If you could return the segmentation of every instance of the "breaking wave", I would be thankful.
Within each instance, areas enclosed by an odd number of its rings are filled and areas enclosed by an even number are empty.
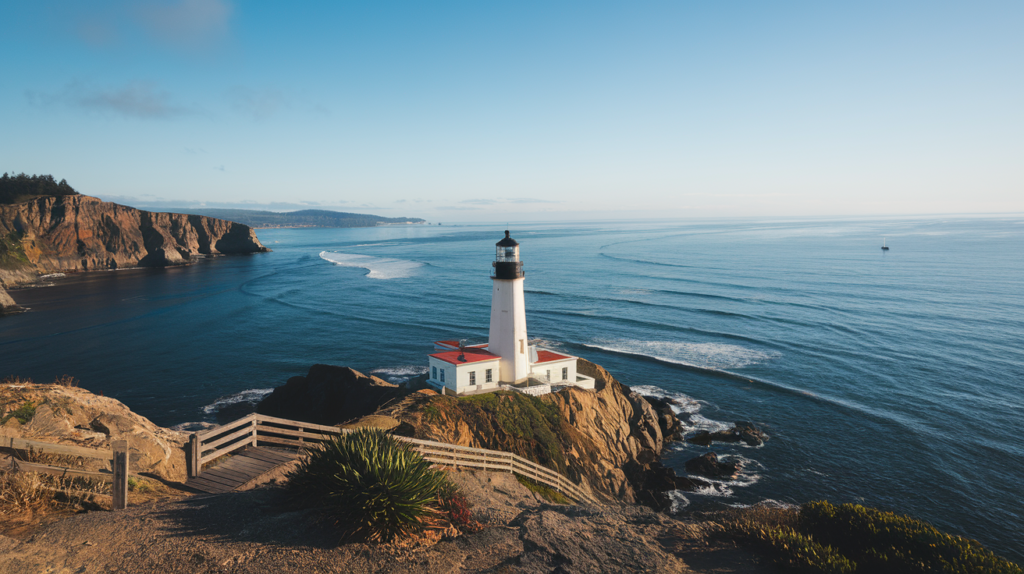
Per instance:
[[[415,366],[384,367],[373,370],[369,373],[394,384],[399,384],[404,383],[417,376],[422,375],[428,372],[427,366]]]
[[[225,407],[231,405],[244,402],[250,403],[254,406],[258,403],[265,397],[273,392],[274,388],[266,389],[249,389],[230,395],[219,398],[211,404],[205,406],[201,409],[206,415],[211,415],[216,413]]]
[[[418,262],[398,259],[385,258],[363,255],[323,251],[318,255],[323,259],[339,266],[363,268],[368,270],[367,277],[375,279],[391,279],[411,277],[422,264]]]
[[[667,362],[710,370],[721,370],[741,368],[777,358],[780,354],[773,352],[766,352],[731,344],[717,343],[697,343],[666,341],[649,341],[629,339],[598,340],[583,345],[608,351],[644,356]]]

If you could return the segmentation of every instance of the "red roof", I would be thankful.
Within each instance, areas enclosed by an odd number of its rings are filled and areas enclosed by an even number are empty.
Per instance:
[[[451,340],[445,340],[441,341],[435,341],[434,345],[449,347],[455,349],[459,349],[459,341]],[[482,344],[467,345],[467,348],[476,348],[487,347],[487,343],[480,343]]]
[[[457,350],[440,352],[429,355],[429,356],[454,365],[466,364],[485,361],[498,360],[499,356],[479,348],[467,347],[464,354],[464,360],[458,359],[463,353]]]
[[[538,364],[556,361],[571,359],[575,357],[560,354],[545,350],[537,350],[538,360],[533,364]]]

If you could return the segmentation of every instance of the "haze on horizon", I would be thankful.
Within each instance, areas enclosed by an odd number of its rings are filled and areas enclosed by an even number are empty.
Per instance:
[[[321,208],[450,222],[671,217],[828,216],[1024,212],[1024,3],[889,2],[837,3],[592,2],[291,4],[218,0],[44,1],[0,6],[0,48],[5,66],[0,85],[0,171],[54,174],[84,193],[141,207],[202,205],[276,210]]]

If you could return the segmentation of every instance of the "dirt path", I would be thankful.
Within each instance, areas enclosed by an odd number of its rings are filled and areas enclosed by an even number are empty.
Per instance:
[[[340,545],[330,526],[319,524],[314,510],[296,510],[286,505],[281,489],[270,487],[228,494],[198,496],[132,507],[122,512],[90,512],[44,526],[23,541],[0,536],[0,573],[170,573],[459,572],[768,572],[755,566],[750,556],[731,548],[706,547],[697,528],[642,507],[566,506],[547,504],[507,474],[459,472],[452,474],[474,506],[475,517],[488,526],[481,531],[414,548],[348,543]]]

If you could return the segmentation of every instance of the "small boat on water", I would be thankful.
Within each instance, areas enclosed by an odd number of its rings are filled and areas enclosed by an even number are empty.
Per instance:
[[[885,238],[883,238],[883,246],[880,248],[884,251],[888,251],[889,249],[885,244]]]

